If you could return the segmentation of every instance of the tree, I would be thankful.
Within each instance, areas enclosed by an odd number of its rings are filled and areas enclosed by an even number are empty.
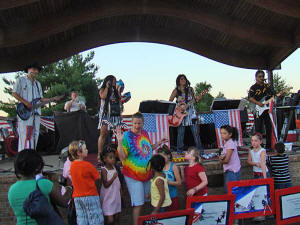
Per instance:
[[[217,94],[216,98],[225,98],[225,97],[224,93],[223,93],[219,91],[218,96]]]
[[[291,89],[291,85],[290,87],[283,78],[277,73],[273,75],[273,84],[276,95],[277,94],[284,90],[291,90],[289,89]],[[288,91],[287,92],[287,93],[283,94],[286,95],[288,94]]]
[[[43,88],[43,94],[46,98],[64,94],[70,95],[71,90],[78,90],[79,96],[83,96],[86,101],[86,106],[89,113],[94,114],[98,111],[98,86],[101,84],[102,80],[94,77],[99,68],[90,61],[94,58],[94,52],[92,51],[83,58],[82,54],[77,54],[71,57],[59,61],[45,66],[39,74],[37,78]],[[42,115],[53,115],[53,111],[62,111],[65,102],[61,101],[61,102],[50,104],[42,109]],[[16,116],[15,107],[16,101],[9,99],[9,102],[0,102],[0,109],[9,114],[8,116]],[[8,80],[4,78],[3,81],[10,87],[5,87],[4,92],[11,95],[13,85],[15,81]],[[15,77],[16,78],[24,73],[18,72]]]
[[[206,112],[210,111],[210,107],[212,102],[214,98],[209,92],[211,89],[212,88],[211,84],[207,83],[206,84],[206,80],[205,82],[201,82],[196,84],[195,89],[195,94],[197,95],[201,93],[202,91],[207,90],[208,90],[208,93],[202,96],[202,100],[198,103],[195,104],[195,108],[197,112]]]

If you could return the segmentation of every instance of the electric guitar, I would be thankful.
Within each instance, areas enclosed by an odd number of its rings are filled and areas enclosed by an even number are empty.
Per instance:
[[[23,120],[28,120],[34,112],[34,111],[40,107],[41,107],[49,103],[54,101],[54,100],[58,98],[58,101],[66,95],[61,95],[61,96],[50,98],[50,99],[46,101],[40,102],[40,98],[36,98],[32,100],[31,105],[32,103],[32,107],[33,108],[29,109],[23,103],[19,103],[18,102],[16,112],[17,110],[17,115]]]
[[[173,115],[168,116],[168,121],[170,126],[177,127],[180,125],[184,117],[188,115],[187,114],[186,110],[195,103],[195,99],[194,99],[186,104],[178,104]],[[202,96],[208,92],[210,90],[206,89],[205,89],[198,95]]]
[[[253,114],[254,114],[259,117],[260,116],[262,115],[264,111],[269,109],[270,108],[269,103],[274,100],[274,97],[269,98],[271,99],[266,100],[266,97],[264,97],[258,102],[260,102],[264,105],[262,106],[260,106],[251,102],[250,104],[250,108]],[[276,95],[276,97],[278,97],[289,91],[289,90],[293,88],[288,88],[286,89],[285,89]]]

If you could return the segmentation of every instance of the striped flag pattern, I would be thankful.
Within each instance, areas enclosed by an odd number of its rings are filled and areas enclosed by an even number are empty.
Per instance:
[[[246,126],[247,132],[250,132],[254,126],[254,122],[255,120],[254,116],[252,112],[248,112],[248,123],[247,121]]]
[[[54,121],[54,117],[52,116],[41,116],[40,119],[41,126],[42,125],[48,129],[54,131],[55,131]]]
[[[276,144],[278,140],[277,127],[274,121],[273,112],[274,102],[273,100],[269,103],[270,107],[268,113],[272,124],[272,128],[271,141],[271,148],[274,149],[275,145]]]
[[[147,131],[151,142],[151,144],[155,144],[159,142],[161,139],[166,138],[169,140],[169,125],[167,117],[169,115],[165,114],[153,114],[145,113],[143,114],[144,118],[144,125],[143,129]],[[126,131],[132,128],[132,117],[130,116],[122,116],[122,121],[120,121],[128,126],[122,129]],[[115,135],[113,135],[112,139],[112,143],[115,143]],[[170,147],[170,142],[168,142],[168,146]]]
[[[229,110],[217,110],[213,111],[214,115],[215,127],[217,139],[218,147],[221,148],[224,146],[224,142],[221,137],[220,130],[221,126],[225,125],[229,125],[237,128],[239,136],[237,141],[234,142],[238,145],[236,146],[243,146],[242,132],[240,118],[240,111],[237,109],[231,109]]]
[[[12,126],[9,122],[4,120],[0,120],[0,128],[4,128],[8,129],[9,133],[9,134],[13,134],[13,131]]]

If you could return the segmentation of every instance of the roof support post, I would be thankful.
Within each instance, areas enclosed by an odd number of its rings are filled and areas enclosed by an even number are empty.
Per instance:
[[[273,87],[274,87],[273,84],[273,70],[269,70],[267,71],[268,77],[268,83]]]

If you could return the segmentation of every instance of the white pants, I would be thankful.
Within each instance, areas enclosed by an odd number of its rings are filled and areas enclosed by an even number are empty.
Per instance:
[[[38,115],[33,115],[27,120],[23,120],[18,117],[18,132],[19,136],[18,145],[18,152],[19,152],[25,149],[35,149],[37,145],[39,135],[40,123],[40,116]]]

